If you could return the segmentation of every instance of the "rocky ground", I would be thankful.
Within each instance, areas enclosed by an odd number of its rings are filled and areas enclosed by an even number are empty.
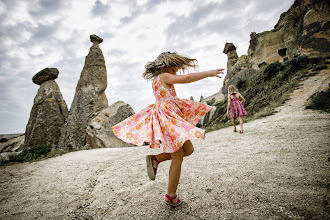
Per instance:
[[[40,162],[11,164],[0,167],[0,219],[329,219],[329,173],[330,115],[318,111],[304,110],[304,104],[313,92],[321,88],[327,88],[329,81],[329,72],[324,72],[307,80],[292,95],[291,100],[278,109],[276,114],[244,124],[244,134],[234,133],[232,127],[208,133],[207,140],[194,140],[195,151],[191,156],[184,159],[178,194],[184,202],[181,207],[172,208],[162,203],[167,185],[169,161],[161,164],[155,181],[150,181],[146,173],[145,156],[153,152],[146,147],[126,148],[108,148],[74,152]]]

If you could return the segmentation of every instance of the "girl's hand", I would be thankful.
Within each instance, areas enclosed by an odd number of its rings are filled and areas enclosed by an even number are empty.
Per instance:
[[[225,69],[213,69],[215,70],[210,70],[208,71],[209,75],[209,77],[216,77],[221,78],[221,77],[217,75],[219,74],[224,74],[223,71]]]
[[[227,116],[229,116],[229,112],[227,111],[226,115],[227,113]]]

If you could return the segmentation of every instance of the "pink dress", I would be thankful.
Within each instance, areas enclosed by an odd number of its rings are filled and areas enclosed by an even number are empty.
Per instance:
[[[212,110],[212,107],[202,103],[184,99],[180,99],[176,96],[176,92],[173,85],[168,89],[161,84],[159,75],[155,77],[153,90],[156,101],[156,103],[149,106],[112,127],[114,134],[119,138],[128,143],[142,146],[145,142],[150,144],[150,148],[158,148],[163,147],[163,152],[168,153],[172,153],[176,151],[188,140],[196,138],[205,138],[205,130],[197,127],[196,126],[200,119],[208,112]]]
[[[247,113],[244,107],[239,98],[235,95],[234,94],[234,98],[231,98],[230,112],[230,116],[231,118],[235,118],[241,116],[247,116]]]

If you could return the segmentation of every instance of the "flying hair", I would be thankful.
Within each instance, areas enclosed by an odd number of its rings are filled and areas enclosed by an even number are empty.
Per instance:
[[[177,67],[183,72],[185,72],[188,68],[192,68],[196,69],[198,67],[198,63],[197,60],[184,55],[182,55],[176,52],[163,52],[152,62],[148,62],[145,66],[145,70],[142,76],[143,76],[144,79],[150,80],[164,71],[169,67]]]

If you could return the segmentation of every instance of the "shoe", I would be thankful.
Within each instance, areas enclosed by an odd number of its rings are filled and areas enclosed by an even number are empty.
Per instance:
[[[147,156],[146,157],[147,169],[147,173],[150,179],[151,180],[155,180],[156,175],[157,171],[157,168],[153,167],[153,161],[156,161],[158,165],[160,162],[156,159],[155,155],[149,155]]]
[[[164,204],[165,203],[170,206],[175,207],[179,206],[183,203],[179,198],[178,199],[176,194],[174,197],[170,197],[167,193],[165,196],[168,200],[169,201],[164,200]],[[176,202],[175,204],[173,200],[176,198],[177,198],[176,201]]]
[[[241,135],[243,132],[243,130],[240,130]]]
[[[237,132],[236,128],[234,128],[234,132]]]

